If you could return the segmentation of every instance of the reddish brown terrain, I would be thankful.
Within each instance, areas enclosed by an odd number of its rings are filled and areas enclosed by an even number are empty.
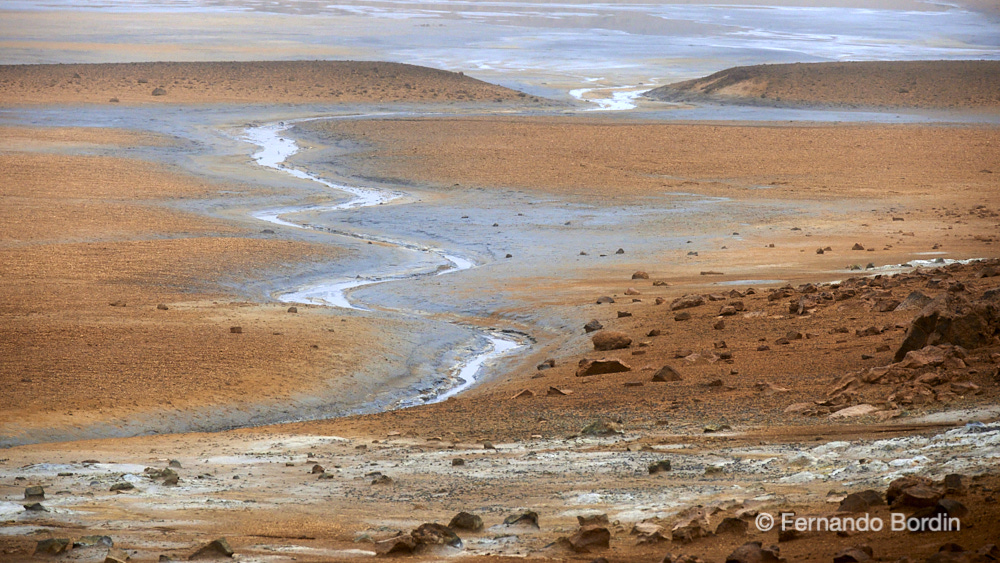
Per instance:
[[[1000,61],[867,61],[836,63],[806,63],[763,65],[730,68],[702,78],[668,85],[652,90],[646,96],[661,100],[677,100],[692,96],[706,96],[713,99],[738,103],[820,104],[853,107],[940,108],[979,110],[995,110],[1000,104]]]
[[[622,240],[622,255],[599,256],[590,232],[579,230],[579,251],[534,262],[519,254],[432,280],[451,302],[503,293],[489,317],[402,314],[389,308],[364,311],[277,303],[264,287],[361,258],[368,245],[319,230],[265,229],[249,212],[292,201],[323,205],[327,196],[250,166],[249,147],[206,164],[204,175],[142,155],[175,154],[182,140],[165,135],[106,128],[0,127],[0,438],[28,436],[27,444],[0,449],[0,561],[186,560],[219,537],[244,561],[345,561],[390,556],[409,561],[768,561],[766,550],[788,561],[997,561],[1000,434],[1000,206],[998,128],[986,125],[665,124],[616,117],[451,117],[309,122],[287,132],[316,154],[342,149],[315,169],[354,185],[377,180],[415,194],[409,199],[459,217],[451,198],[495,195],[513,211],[548,202],[593,213],[661,211],[670,194],[728,198],[726,227],[675,216],[662,222],[703,245],[699,257],[681,245],[636,252],[627,223],[608,220],[600,227]],[[331,87],[300,79],[315,63],[266,64],[259,78],[239,78],[225,65],[106,65],[12,69],[20,78],[0,84],[0,100],[61,103],[223,102],[249,110],[250,101],[325,101]],[[531,349],[497,359],[487,380],[447,401],[387,412],[256,427],[243,416],[265,406],[294,416],[311,399],[365,402],[435,336],[429,321],[441,318],[521,330],[534,338]],[[520,95],[451,74],[415,70],[410,89],[340,66],[343,100],[479,100],[485,108]],[[944,532],[783,532],[757,529],[759,513],[805,516],[955,517],[961,528]],[[542,228],[526,219],[518,234],[541,248],[564,221]],[[469,512],[473,530],[450,523],[459,512]],[[508,226],[488,221],[481,232],[495,237]],[[377,63],[381,77],[412,70]],[[574,322],[565,326],[536,317],[550,313]],[[146,91],[161,82],[168,94],[154,98]]]

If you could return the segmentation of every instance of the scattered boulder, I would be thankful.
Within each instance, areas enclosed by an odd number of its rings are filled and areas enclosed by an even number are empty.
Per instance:
[[[32,503],[23,505],[24,509],[31,512],[49,512],[41,503],[36,502]]]
[[[858,251],[859,250],[865,250],[865,247],[859,243],[855,243],[852,247],[852,250]]]
[[[312,466],[310,473],[313,474],[317,474],[324,473],[325,469],[320,465],[316,464]]]
[[[230,329],[230,333],[235,334],[242,334],[242,327],[238,326],[231,326]]]
[[[635,280],[638,279],[649,279],[649,275],[647,272],[643,271],[636,271],[636,272],[632,274],[631,279]]]
[[[167,94],[167,92],[164,88],[160,87],[159,87],[152,89],[151,95],[154,96],[163,96]]]
[[[604,328],[602,324],[598,320],[594,319],[585,324],[584,327],[585,332],[588,333],[600,330]]]
[[[297,307],[295,306],[289,306],[287,310],[288,313],[298,313]]]
[[[525,398],[529,398],[534,397],[535,393],[528,389],[524,389],[519,392],[510,398],[514,399]]]
[[[449,528],[457,530],[464,530],[478,532],[482,530],[484,526],[482,518],[477,515],[463,511],[454,516],[448,525]]]
[[[30,486],[25,488],[24,493],[24,500],[37,500],[44,499],[45,494],[43,486]]]
[[[641,295],[641,292],[640,292],[634,288],[630,287],[626,289],[625,294],[626,295],[632,296],[637,295]]]
[[[110,491],[113,492],[123,491],[127,491],[135,489],[135,487],[132,483],[128,482],[119,482],[121,483],[116,483],[111,486]]]
[[[538,519],[538,514],[533,511],[525,511],[513,514],[506,517],[502,523],[506,526],[522,526],[535,528],[539,528]]]
[[[462,548],[462,542],[458,535],[449,527],[435,523],[424,523],[411,532],[411,536],[418,545],[446,545],[451,547]]]
[[[897,306],[896,311],[921,310],[934,300],[918,291],[913,291]]]
[[[599,304],[611,303],[615,303],[615,301],[612,297],[608,296],[602,296],[597,299],[596,303]]]
[[[600,359],[598,360],[582,360],[576,373],[577,378],[578,377],[615,373],[628,372],[633,368],[617,359]]]
[[[850,418],[872,414],[879,411],[879,408],[869,404],[860,404],[838,410],[829,415],[830,419]]]
[[[964,495],[966,492],[966,488],[963,482],[963,477],[959,474],[949,474],[945,476],[942,484],[945,490],[945,493],[949,495]]]
[[[632,317],[633,316],[631,312],[627,311],[618,311],[617,313],[617,317],[620,318]]]
[[[661,335],[661,330],[659,329],[653,329],[646,333],[647,338],[648,337],[656,337]]]
[[[548,396],[565,396],[571,394],[571,391],[565,390],[550,386],[545,394]]]
[[[190,560],[226,558],[231,558],[234,553],[226,538],[219,538],[205,545],[189,557]]]
[[[624,333],[616,331],[601,331],[592,337],[592,342],[595,350],[600,351],[605,351],[628,348],[632,344],[632,339]]]
[[[692,315],[686,311],[675,313],[674,320],[678,322],[690,320]]]
[[[678,370],[669,365],[665,365],[653,375],[652,380],[654,382],[668,382],[681,381],[682,379],[681,375]]]
[[[156,308],[159,310],[161,310],[165,311],[169,309],[167,305],[163,303],[159,303]]]
[[[1000,326],[1000,311],[996,305],[985,301],[972,303],[962,295],[947,293],[928,304],[910,324],[903,342],[895,354],[894,361],[899,362],[911,351],[920,349],[928,345],[953,344],[970,350],[988,344]]]

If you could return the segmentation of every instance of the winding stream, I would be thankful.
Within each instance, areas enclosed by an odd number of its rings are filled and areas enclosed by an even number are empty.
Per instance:
[[[477,266],[473,261],[449,253],[442,249],[354,232],[332,230],[318,226],[296,223],[281,217],[304,211],[334,211],[381,205],[400,198],[403,194],[375,188],[348,186],[331,182],[317,175],[288,166],[286,160],[300,150],[294,140],[281,136],[296,123],[309,120],[297,120],[263,125],[246,129],[242,139],[260,147],[251,157],[261,166],[281,171],[297,178],[312,181],[353,196],[349,201],[327,206],[302,206],[263,210],[252,213],[253,217],[276,225],[306,229],[318,229],[366,241],[383,243],[414,252],[427,252],[437,255],[445,264],[435,270],[416,272],[389,272],[351,279],[331,278],[277,293],[276,299],[288,303],[318,304],[333,307],[361,310],[368,310],[349,301],[348,291],[359,287],[392,281],[400,281],[467,270]],[[398,402],[399,408],[444,401],[471,387],[486,364],[512,351],[525,346],[523,342],[499,331],[479,329],[487,344],[470,357],[466,357],[449,370],[450,379],[456,382],[452,387]]]

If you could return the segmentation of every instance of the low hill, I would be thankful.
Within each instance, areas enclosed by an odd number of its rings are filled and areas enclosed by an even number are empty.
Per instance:
[[[1000,107],[1000,61],[907,61],[781,64],[734,67],[703,78],[667,85],[646,93],[648,98],[665,101],[711,100],[729,103],[764,105],[786,104],[790,105],[815,104],[859,107],[941,108],[983,109]]]
[[[519,92],[471,78],[463,74],[400,63],[343,61],[266,61],[262,62],[159,62],[137,63],[15,65],[0,66],[0,105],[24,105],[54,103],[270,103],[487,101],[536,100]]]

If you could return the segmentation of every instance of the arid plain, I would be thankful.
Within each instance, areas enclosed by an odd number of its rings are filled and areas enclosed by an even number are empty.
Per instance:
[[[240,561],[349,561],[388,553],[423,561],[523,559],[639,561],[724,560],[749,541],[776,546],[787,561],[829,561],[851,549],[881,560],[989,561],[997,529],[1000,366],[1000,215],[1000,130],[994,122],[678,122],[659,119],[656,100],[624,115],[597,115],[452,73],[386,63],[180,63],[0,67],[0,104],[19,115],[0,128],[0,335],[0,440],[0,560],[104,561],[110,549],[92,536],[107,536],[134,561],[186,559],[213,539],[225,537]],[[890,511],[964,510],[961,531],[779,534],[754,527],[758,513],[849,514],[865,489],[879,492],[862,510],[889,521]],[[381,205],[336,209],[342,192],[259,166],[244,131],[281,121],[302,150],[280,164],[344,185],[376,187],[399,196]],[[947,87],[923,97],[919,109],[996,114],[995,64],[967,65]],[[453,380],[449,370],[482,352],[484,329],[516,339],[518,348],[488,361],[475,386],[445,401],[395,410]],[[406,274],[345,293],[358,310],[282,301],[283,295],[326,279],[393,277],[395,270]],[[799,91],[796,104],[858,103],[830,82],[782,74],[780,85],[810,84],[816,98]],[[447,524],[462,510],[482,518],[481,529],[456,529],[462,544],[428,523]],[[891,509],[881,498],[891,481],[898,484]],[[968,553],[934,556],[950,541]],[[916,74],[920,87],[933,88],[933,75]],[[25,495],[32,486],[44,487],[44,499]]]

